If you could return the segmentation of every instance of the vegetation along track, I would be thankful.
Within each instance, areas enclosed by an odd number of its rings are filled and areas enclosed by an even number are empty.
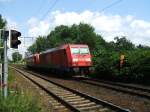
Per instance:
[[[65,87],[64,86],[57,83],[49,80],[43,76],[36,74],[35,74],[28,72],[28,76],[26,72],[15,68],[15,71],[16,70],[22,74],[27,78],[30,80],[42,89],[55,98],[59,101],[66,107],[70,109],[69,110],[78,112],[83,111],[88,112],[86,111],[99,112],[130,112],[130,110],[122,108],[111,103],[107,102],[103,100],[97,99],[93,97],[75,90]]]
[[[127,93],[133,95],[134,95],[148,99],[150,99],[150,88],[143,87],[139,87],[134,85],[129,85],[121,83],[106,81],[98,80],[90,78],[83,77],[79,78],[81,77],[76,77],[72,79],[75,80],[85,83],[93,85],[102,87],[110,89],[117,91],[124,92],[122,93]]]

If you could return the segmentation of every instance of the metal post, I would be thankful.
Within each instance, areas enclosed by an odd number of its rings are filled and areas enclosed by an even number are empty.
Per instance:
[[[0,62],[0,92],[2,92],[2,64]],[[1,36],[1,29],[0,32],[0,45],[1,45],[2,41],[2,36],[1,38],[2,34]],[[0,61],[1,59],[1,53],[0,55]],[[0,47],[1,47],[1,46],[0,46]]]
[[[8,72],[8,64],[7,51],[7,37],[4,33],[4,95],[5,99],[7,96],[7,86]],[[9,36],[10,34],[12,32],[9,32]]]
[[[2,92],[2,64],[0,62],[0,92]],[[0,29],[0,45],[2,45],[1,42],[2,44],[2,38],[1,35],[2,37],[1,31]],[[0,55],[0,61],[1,59],[1,53]],[[2,46],[0,46],[0,47],[1,47]],[[1,95],[2,95],[2,94],[1,93]]]
[[[0,62],[0,92],[2,93],[2,64]],[[1,94],[1,95],[2,95],[3,94]]]
[[[0,90],[2,96],[3,94],[3,66],[2,61],[3,63],[2,58],[2,53],[0,53],[0,61],[1,59],[0,68]],[[3,43],[2,45],[3,41],[3,29],[0,29],[0,49],[3,50]]]

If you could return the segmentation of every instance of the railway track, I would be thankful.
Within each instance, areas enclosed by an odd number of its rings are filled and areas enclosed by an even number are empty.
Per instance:
[[[93,85],[102,87],[110,89],[117,91],[118,91],[129,94],[139,96],[137,97],[142,97],[148,99],[150,99],[150,89],[145,87],[146,88],[142,87],[139,87],[131,85],[129,85],[121,83],[107,81],[97,80],[95,79],[87,78],[81,77],[83,78],[73,78],[73,80],[77,80],[81,82]]]
[[[72,111],[77,112],[96,112],[130,112],[130,110],[122,108],[113,104],[103,100],[97,99],[94,97],[88,95],[84,93],[82,93],[76,90],[69,88],[66,87],[50,80],[46,77],[35,73],[36,74],[34,74],[30,72],[20,70],[13,67],[13,68],[25,77],[31,81],[47,93],[54,97],[56,99],[67,108]]]

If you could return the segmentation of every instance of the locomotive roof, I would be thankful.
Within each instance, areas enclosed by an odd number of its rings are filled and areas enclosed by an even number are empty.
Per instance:
[[[40,53],[36,53],[34,54],[26,55],[25,58],[30,58],[34,56],[39,54]]]
[[[53,51],[57,51],[58,50],[67,48],[68,46],[73,47],[88,47],[88,45],[84,44],[67,44],[63,45],[59,47],[49,49],[45,51],[41,52],[38,54],[43,54],[48,53]],[[26,58],[29,58],[34,56],[35,54],[30,54],[32,55],[27,55]],[[36,53],[36,55],[37,54],[39,53]]]
[[[80,47],[78,46],[83,47],[88,47],[88,45],[84,44],[67,44],[63,45],[59,47],[49,49],[45,51],[39,53],[42,54],[49,53],[50,52],[59,50],[67,48],[68,46],[75,47]]]
[[[52,48],[45,51],[39,53],[42,54],[43,54],[54,51],[59,50],[59,48]]]
[[[68,45],[64,45],[59,47],[53,48],[51,48],[45,51],[41,52],[40,53],[40,54],[44,54],[49,52],[56,51],[61,49],[65,49],[67,46]]]

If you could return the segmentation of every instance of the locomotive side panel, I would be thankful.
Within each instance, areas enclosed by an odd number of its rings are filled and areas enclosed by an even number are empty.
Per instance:
[[[68,66],[67,61],[68,60],[67,57],[66,50],[64,49],[59,49],[61,50],[54,51],[52,54],[52,55],[51,59],[54,66],[58,68],[67,67]]]
[[[39,54],[37,52],[34,56],[34,64],[36,65],[40,63]]]

